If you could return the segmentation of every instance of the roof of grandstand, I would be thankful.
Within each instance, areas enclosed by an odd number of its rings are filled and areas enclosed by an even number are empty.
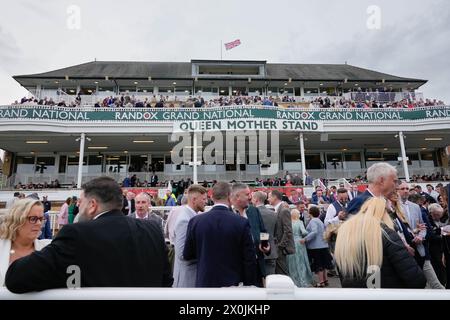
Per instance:
[[[383,80],[393,82],[411,82],[415,83],[419,86],[427,82],[427,80],[401,77],[387,74],[346,64],[302,64],[268,63],[264,61],[199,60],[191,60],[191,62],[138,62],[116,61],[94,61],[60,69],[48,72],[35,74],[14,76],[14,79],[21,83],[21,79],[29,79],[33,78],[44,79],[63,79],[67,76],[73,79],[83,79],[104,78],[107,76],[112,79],[148,79],[149,75],[153,79],[193,79],[192,68],[192,64],[235,65],[265,65],[265,74],[264,79],[282,80],[291,79],[294,81],[342,81],[346,79],[349,81],[381,81]],[[205,75],[199,74],[194,76],[200,78]]]

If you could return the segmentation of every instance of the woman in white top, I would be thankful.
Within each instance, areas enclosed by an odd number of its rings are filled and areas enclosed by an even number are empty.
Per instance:
[[[48,239],[38,240],[37,239],[41,232],[42,225],[45,223],[44,210],[42,203],[38,200],[27,198],[15,202],[9,213],[2,217],[0,225],[0,286],[4,286],[4,281],[9,265],[19,258],[29,255],[36,250],[40,250],[52,241]]]

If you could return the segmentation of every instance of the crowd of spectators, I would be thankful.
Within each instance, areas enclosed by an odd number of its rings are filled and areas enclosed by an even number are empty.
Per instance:
[[[158,95],[152,95],[151,97],[137,96],[127,92],[117,96],[108,96],[88,104],[93,104],[95,108],[203,108],[228,106],[237,105],[250,105],[277,106],[281,103],[285,106],[290,103],[289,107],[339,108],[350,109],[396,108],[407,109],[419,107],[428,107],[444,105],[443,101],[435,99],[416,99],[410,98],[397,101],[378,101],[371,98],[366,100],[358,98],[352,99],[348,99],[342,96],[320,96],[312,99],[308,98],[301,98],[296,100],[296,98],[288,95],[279,96],[249,96],[245,95],[219,96],[208,100],[201,96],[189,96],[185,99],[181,100],[178,96]],[[50,98],[45,97],[41,99],[24,97],[20,101],[16,100],[12,105],[38,105],[68,107],[78,107],[83,106],[81,96],[77,95],[70,103],[62,99],[57,102]]]

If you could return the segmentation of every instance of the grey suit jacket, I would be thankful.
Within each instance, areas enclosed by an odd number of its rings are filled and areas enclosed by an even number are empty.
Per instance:
[[[294,245],[292,226],[290,210],[281,207],[280,205],[277,212],[277,220],[276,224],[275,231],[276,244],[280,252],[285,255],[291,254],[295,253],[295,243]]]
[[[278,252],[277,248],[275,244],[275,228],[277,220],[277,215],[274,211],[269,209],[264,206],[260,206],[256,208],[258,208],[260,212],[264,225],[266,229],[269,234],[269,242],[271,249],[271,251],[269,255],[265,256],[265,259],[274,259],[278,258]]]
[[[173,274],[174,280],[173,287],[196,287],[197,267],[197,260],[184,260],[183,254],[187,233],[187,229],[190,219],[194,217],[196,214],[186,207],[188,206],[182,206],[178,214],[174,227],[174,249],[175,253],[174,262],[174,269]]]
[[[405,204],[401,203],[403,209],[406,217],[407,217],[408,221],[409,224],[412,229],[416,229],[417,228],[417,224],[420,223],[420,224],[424,223],[420,207],[416,204],[410,201],[406,201],[406,203]],[[416,247],[420,256],[425,256],[425,249],[423,245],[424,244],[420,244]],[[427,232],[426,230],[423,230],[419,232],[419,236],[423,239],[425,239]]]
[[[161,227],[161,230],[164,236],[164,233],[163,220],[159,215],[149,212],[148,217],[147,216],[146,220],[154,221],[158,223]],[[136,218],[136,212],[132,212],[129,216],[129,217],[134,218]]]

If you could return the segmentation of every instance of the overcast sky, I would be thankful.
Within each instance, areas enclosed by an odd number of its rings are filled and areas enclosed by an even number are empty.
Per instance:
[[[224,1],[203,0],[195,1],[146,1],[142,0],[112,1],[44,0],[40,1],[26,0],[7,1],[1,0],[0,21],[0,104],[8,104],[25,95],[26,91],[12,79],[13,75],[44,72],[94,60],[153,61],[189,61],[193,59],[220,59],[220,41],[242,40],[241,46],[223,53],[225,59],[266,60],[270,62],[303,63],[348,63],[354,65],[400,76],[428,79],[428,83],[420,89],[427,97],[444,99],[448,104],[450,100],[450,66],[449,62],[450,42],[450,2],[442,0],[421,1],[413,0],[295,1],[238,0]],[[379,29],[368,29],[367,22],[372,16],[366,12],[371,4],[380,8],[381,25]],[[67,24],[73,21],[67,10],[73,4],[80,9],[80,29],[70,29]]]

